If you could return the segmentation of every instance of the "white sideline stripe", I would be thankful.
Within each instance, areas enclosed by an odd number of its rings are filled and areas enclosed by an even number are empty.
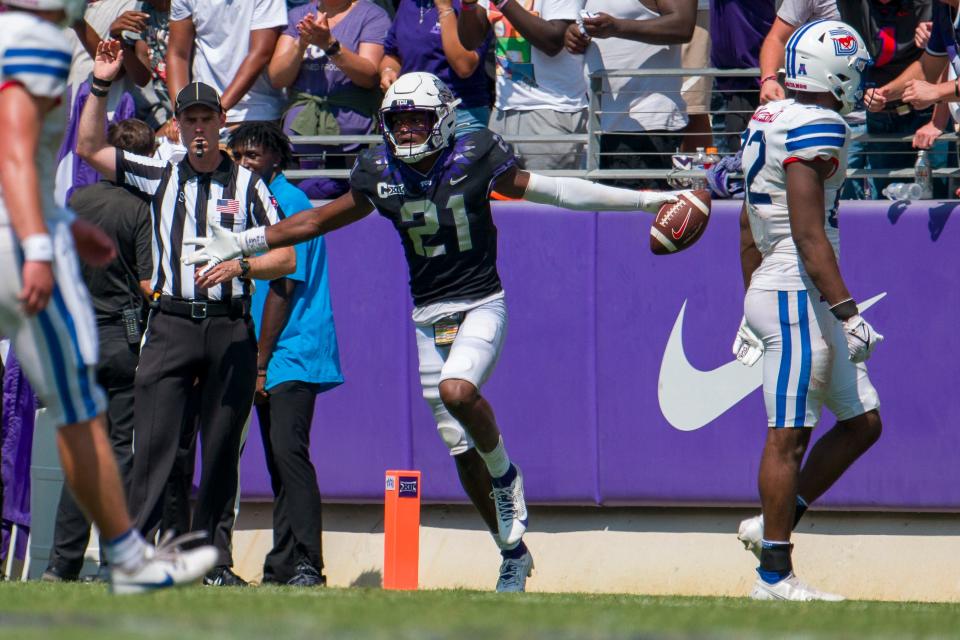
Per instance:
[[[653,237],[671,252],[675,252],[677,249],[676,245],[655,227],[651,226],[650,233],[652,237]]]

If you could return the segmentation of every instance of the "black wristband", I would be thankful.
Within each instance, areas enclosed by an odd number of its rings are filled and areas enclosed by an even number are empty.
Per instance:
[[[91,76],[91,84],[98,87],[103,88],[109,88],[112,84],[112,80],[107,80],[99,78],[95,76]]]
[[[90,87],[90,94],[96,97],[101,98],[105,98],[109,95],[109,91],[98,87],[95,85]]]
[[[856,315],[859,313],[858,308],[856,303],[851,297],[830,307],[830,310],[836,318],[842,322]]]

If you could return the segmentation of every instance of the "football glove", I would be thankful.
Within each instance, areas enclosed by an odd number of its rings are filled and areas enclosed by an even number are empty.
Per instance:
[[[732,351],[738,361],[747,366],[754,366],[764,354],[764,346],[762,341],[748,326],[744,317],[741,322],[737,332],[735,340],[733,344]]]
[[[194,264],[207,263],[208,268],[221,262],[239,257],[243,254],[240,234],[215,226],[210,226],[212,235],[184,240],[184,245],[196,245],[199,249],[182,258],[182,262],[187,265]]]
[[[638,192],[639,194],[639,201],[638,205],[641,210],[652,213],[658,213],[660,207],[664,204],[676,202],[678,199],[676,192],[662,191],[642,190]]]
[[[850,361],[856,363],[865,362],[871,355],[876,346],[885,338],[880,334],[861,316],[857,314],[842,322],[848,347]]]

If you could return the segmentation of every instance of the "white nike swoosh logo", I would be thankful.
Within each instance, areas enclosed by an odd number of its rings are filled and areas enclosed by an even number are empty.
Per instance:
[[[745,366],[735,359],[713,370],[701,371],[689,363],[683,347],[682,330],[686,304],[685,300],[669,337],[662,360],[658,383],[658,395],[661,411],[671,426],[680,431],[693,431],[705,426],[733,407],[745,397],[762,385],[762,359],[752,367]],[[857,305],[863,313],[887,295],[885,291]]]
[[[454,186],[458,184],[462,181],[466,179],[467,175],[464,175],[457,179],[451,178],[449,182],[451,186]]]

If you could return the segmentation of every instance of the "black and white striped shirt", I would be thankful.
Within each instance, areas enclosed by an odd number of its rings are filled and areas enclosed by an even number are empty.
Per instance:
[[[153,266],[152,289],[163,294],[193,300],[227,300],[233,297],[251,295],[250,281],[235,279],[211,289],[197,288],[194,283],[195,265],[183,265],[180,258],[195,250],[194,245],[185,245],[183,241],[209,235],[208,227],[214,225],[237,232],[253,227],[274,224],[283,216],[266,185],[258,176],[234,163],[224,153],[218,167],[212,173],[198,174],[185,158],[177,163],[141,156],[117,149],[116,168],[117,182],[141,192],[150,199],[153,228]]]

